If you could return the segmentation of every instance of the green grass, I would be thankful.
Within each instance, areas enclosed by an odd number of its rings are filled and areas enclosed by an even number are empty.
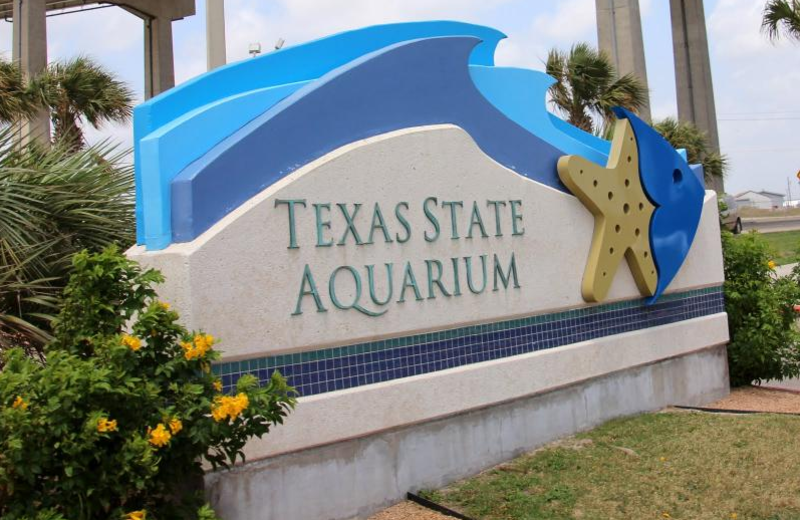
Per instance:
[[[558,443],[440,490],[426,492],[428,497],[474,518],[490,520],[643,519],[677,519],[800,520],[800,417],[771,415],[734,416],[675,412],[645,415],[611,422],[578,437]]]
[[[774,260],[779,265],[794,263],[800,261],[800,254],[798,254],[798,248],[800,248],[800,231],[786,231],[782,232],[766,233],[760,234],[770,245],[774,250],[776,254]]]

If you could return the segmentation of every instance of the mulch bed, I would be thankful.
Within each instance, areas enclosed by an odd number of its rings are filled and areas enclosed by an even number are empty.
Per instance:
[[[800,392],[773,388],[752,386],[733,389],[728,397],[707,405],[707,407],[728,410],[754,411],[772,413],[800,413]]]
[[[428,509],[409,501],[405,501],[389,508],[369,518],[369,520],[439,520],[448,519],[452,520],[452,518]]]

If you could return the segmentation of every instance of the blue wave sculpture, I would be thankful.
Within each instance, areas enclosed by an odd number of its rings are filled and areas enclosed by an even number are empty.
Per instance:
[[[167,126],[180,119],[184,119],[180,133],[204,137],[218,143],[305,83],[319,78],[330,71],[372,52],[396,43],[421,38],[454,35],[470,35],[482,40],[470,57],[470,64],[493,65],[495,47],[506,35],[492,28],[459,22],[445,21],[431,21],[381,25],[345,32],[228,65],[199,76],[141,104],[134,110],[134,156],[137,201],[147,200],[149,204],[137,203],[137,241],[155,249],[162,249],[172,242],[170,223],[163,215],[170,214],[170,183],[180,170],[209,150],[211,146],[199,146],[193,139],[181,140],[170,153],[171,157],[166,167],[155,157],[149,170],[145,175],[141,142],[157,131],[168,132]],[[192,117],[209,104],[224,108],[215,112],[227,114],[220,120],[209,123],[207,118]],[[247,104],[241,103],[241,96],[257,97]],[[231,102],[232,106],[221,106]]]
[[[175,242],[191,241],[251,197],[302,166],[348,143],[398,129],[446,123],[464,128],[487,155],[520,175],[569,194],[557,175],[556,163],[563,155],[578,155],[603,166],[608,161],[610,143],[564,122],[545,109],[546,92],[555,80],[539,71],[494,66],[493,54],[503,34],[491,28],[456,22],[420,22],[370,27],[340,34],[229,65],[195,78],[137,107],[134,113],[135,158],[137,181],[137,239],[150,250],[162,249]],[[638,142],[642,183],[657,208],[651,224],[651,243],[659,274],[657,297],[674,277],[687,254],[697,228],[703,200],[703,185],[684,159],[650,127],[630,113],[620,110],[617,115],[630,119]]]

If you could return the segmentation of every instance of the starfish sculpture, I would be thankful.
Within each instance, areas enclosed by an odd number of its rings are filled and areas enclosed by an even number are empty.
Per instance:
[[[592,213],[595,218],[593,239],[582,283],[582,294],[585,301],[597,302],[606,299],[617,269],[625,256],[639,290],[644,296],[652,296],[657,288],[658,276],[650,245],[649,226],[655,207],[647,197],[641,183],[639,172],[639,160],[636,137],[628,119],[619,119],[616,123],[608,165],[604,168],[579,156],[563,156],[558,163],[558,174],[562,181]]]

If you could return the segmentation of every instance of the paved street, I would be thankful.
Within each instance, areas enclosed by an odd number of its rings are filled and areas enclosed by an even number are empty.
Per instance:
[[[793,264],[789,264],[778,266],[777,266],[775,270],[777,274],[781,277],[789,275],[794,267],[798,264],[796,263],[791,263]]]
[[[794,390],[800,392],[800,379],[789,379],[791,380],[779,381],[769,381],[762,383],[761,387],[774,388],[778,388],[786,390]]]
[[[742,218],[743,227],[743,231],[756,230],[762,233],[766,233],[783,231],[800,230],[800,216],[790,216],[788,217],[746,217]]]

